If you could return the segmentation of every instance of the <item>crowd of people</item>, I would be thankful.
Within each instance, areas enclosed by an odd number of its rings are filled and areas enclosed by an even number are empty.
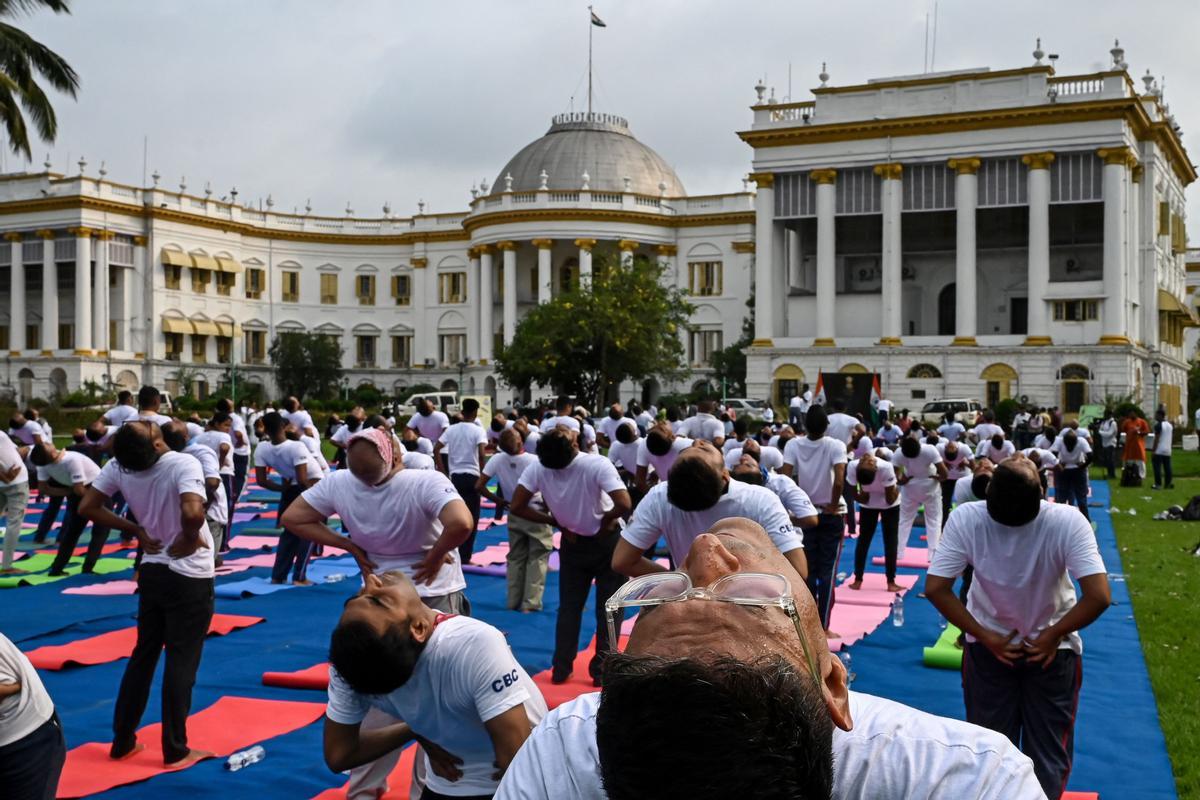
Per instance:
[[[1089,519],[1088,467],[1095,457],[1112,472],[1121,433],[1126,463],[1145,462],[1146,420],[1106,418],[1097,430],[1023,410],[1006,431],[991,411],[926,425],[884,399],[864,413],[798,393],[780,422],[735,416],[709,398],[685,408],[613,404],[594,417],[565,396],[550,406],[506,410],[486,419],[470,398],[452,416],[425,399],[406,422],[356,409],[320,431],[299,400],[289,396],[278,409],[216,403],[207,419],[163,416],[157,389],[146,387],[116,404],[60,451],[34,410],[15,416],[0,443],[0,469],[8,519],[3,568],[8,572],[32,481],[50,503],[34,538],[44,541],[60,501],[67,502],[52,573],[63,573],[88,522],[93,531],[81,571],[90,572],[112,530],[138,546],[138,641],[116,696],[111,757],[126,758],[144,747],[135,738],[160,653],[165,652],[162,741],[167,766],[180,767],[210,755],[188,747],[186,721],[213,604],[213,582],[252,460],[258,486],[279,492],[280,534],[271,581],[308,584],[307,565],[322,547],[340,547],[355,557],[364,579],[332,630],[324,757],[331,770],[351,772],[348,798],[377,797],[405,744],[421,747],[414,777],[427,800],[449,797],[562,798],[837,797],[1058,798],[1070,773],[1082,658],[1081,631],[1109,606],[1107,578]],[[897,562],[920,524],[931,556],[925,595],[963,634],[965,724],[849,690],[846,669],[830,651],[838,591],[860,591],[874,538],[882,528],[886,588],[898,593]],[[507,606],[515,612],[556,612],[551,683],[572,677],[587,602],[594,593],[596,644],[586,672],[596,690],[551,710],[496,628],[472,617],[462,565],[470,560],[484,498],[508,521]],[[54,706],[37,696],[16,711],[36,721],[15,740],[0,733],[0,782],[17,773],[9,758],[39,737],[43,784],[63,761],[45,742]],[[0,698],[45,694],[0,636]],[[1170,424],[1160,417],[1152,432],[1168,446],[1154,470],[1170,486]],[[546,575],[559,533],[558,602],[545,603]],[[853,579],[839,586],[838,564],[846,541],[854,541]],[[619,632],[626,609],[641,612],[627,641]]]

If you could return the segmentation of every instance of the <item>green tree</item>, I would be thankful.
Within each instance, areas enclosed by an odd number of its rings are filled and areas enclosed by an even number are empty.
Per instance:
[[[670,381],[684,372],[684,351],[679,335],[693,310],[679,290],[662,284],[662,268],[655,262],[640,256],[625,265],[615,258],[597,255],[591,278],[536,307],[518,324],[512,344],[501,348],[496,357],[497,369],[507,383],[523,390],[535,383],[572,394],[591,409],[604,398],[609,387],[628,379],[639,381],[653,376]]]
[[[52,105],[36,78],[40,76],[50,87],[74,98],[79,86],[79,78],[71,66],[60,56],[5,20],[42,9],[48,9],[56,13],[70,13],[68,0],[0,0],[0,120],[6,128],[11,151],[28,159],[32,158],[26,116],[31,121],[37,135],[46,142],[53,142],[57,134],[57,118]]]
[[[282,333],[275,336],[267,354],[275,371],[277,387],[283,396],[327,398],[335,394],[343,373],[341,364],[343,351],[335,338],[323,335],[311,333]]]
[[[752,343],[754,336],[754,296],[752,292],[746,302],[749,312],[743,319],[741,336],[736,342],[711,354],[709,363],[713,371],[713,382],[720,386],[724,381],[726,397],[746,396],[746,381],[747,368],[745,351]]]

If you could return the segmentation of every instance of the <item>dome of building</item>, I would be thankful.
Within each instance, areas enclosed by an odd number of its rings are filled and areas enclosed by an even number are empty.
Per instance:
[[[505,176],[512,175],[511,189],[515,192],[537,191],[542,185],[541,173],[545,170],[547,188],[554,190],[579,190],[583,184],[583,174],[587,172],[589,188],[596,192],[621,192],[626,190],[625,178],[629,179],[628,191],[642,195],[677,197],[685,196],[684,187],[675,172],[661,156],[633,136],[624,118],[609,114],[577,112],[555,116],[547,133],[518,152],[500,172],[491,190],[495,194],[506,189]]]

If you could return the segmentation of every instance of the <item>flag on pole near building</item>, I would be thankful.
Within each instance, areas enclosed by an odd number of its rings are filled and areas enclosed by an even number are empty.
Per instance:
[[[818,372],[817,384],[814,392],[812,404],[823,406],[826,404],[826,395],[824,385],[824,373]]]
[[[873,429],[878,429],[880,422],[878,407],[881,396],[881,384],[879,375],[877,373],[873,375],[870,397],[870,410],[871,424]]]
[[[602,20],[598,16],[589,5],[589,12],[591,17],[591,21],[592,25],[599,27],[606,27],[606,23]]]

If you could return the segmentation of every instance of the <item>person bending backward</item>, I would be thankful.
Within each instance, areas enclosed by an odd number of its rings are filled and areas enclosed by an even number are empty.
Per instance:
[[[1088,521],[1067,506],[1043,501],[1034,464],[1019,455],[997,466],[988,487],[986,503],[968,504],[955,510],[927,574],[926,594],[946,619],[967,634],[963,660],[963,690],[967,720],[1003,733],[1032,759],[1039,783],[1048,797],[1057,800],[1064,790],[1072,764],[1074,725],[1082,674],[1082,643],[1078,631],[1098,618],[1110,605],[1110,591],[1105,568]],[[955,577],[969,565],[974,567],[974,577],[965,608],[951,589]],[[1071,579],[1079,581],[1083,596],[1077,599]]]
[[[429,399],[425,397],[417,405],[417,413],[412,415],[405,426],[416,431],[420,437],[425,439],[432,443],[438,441],[441,435],[450,425],[449,418],[443,411],[437,410]]]
[[[3,498],[6,524],[4,535],[2,563],[0,561],[0,574],[16,574],[24,571],[12,566],[18,540],[21,534],[24,519],[30,496],[28,470],[19,449],[8,435],[0,432],[0,494]]]
[[[637,460],[637,488],[644,494],[650,489],[649,476],[652,468],[657,481],[665,481],[671,466],[681,451],[691,446],[694,439],[676,435],[667,423],[660,423],[651,427],[639,445]]]
[[[290,425],[279,412],[269,412],[262,419],[267,440],[259,442],[254,452],[256,478],[259,485],[267,489],[280,492],[279,517],[281,522],[287,510],[304,490],[321,479],[320,467],[302,442],[288,438],[287,431]],[[293,584],[308,585],[306,574],[311,544],[283,525],[271,578],[273,583],[282,583],[291,569]],[[279,480],[270,479],[268,468],[275,472]]]
[[[1086,440],[1079,436],[1075,430],[1068,428],[1056,440],[1049,451],[1058,458],[1058,463],[1054,468],[1055,501],[1059,503],[1073,504],[1078,507],[1083,516],[1090,521],[1088,506],[1088,466],[1092,449]]]
[[[773,446],[761,444],[752,438],[748,438],[737,447],[725,452],[725,465],[731,470],[738,466],[746,456],[752,457],[756,463],[772,475],[784,465],[783,454],[780,448],[786,445],[786,440],[781,437],[779,441],[784,442],[778,446]],[[789,428],[788,433],[792,433]]]
[[[854,566],[855,579],[847,588],[854,590],[861,589],[867,559],[878,521],[882,521],[885,553],[885,571],[888,591],[898,592],[903,589],[895,582],[900,508],[900,492],[893,464],[869,454],[849,463],[846,472],[846,483],[854,488],[855,498],[861,506],[860,530],[855,549]]]
[[[50,441],[33,446],[30,456],[31,462],[36,466],[40,493],[49,496],[66,497],[66,518],[58,537],[59,546],[57,554],[49,570],[48,575],[63,575],[88,521],[78,510],[89,486],[101,471],[93,460],[81,453],[56,448]],[[106,525],[94,523],[86,555],[82,567],[82,573],[91,573],[107,540],[110,528]]]
[[[507,523],[509,546],[506,562],[507,594],[507,608],[524,612],[541,611],[549,557],[553,549],[553,532],[550,525],[531,521],[511,514]],[[475,486],[476,491],[495,502],[498,517],[517,493],[519,480],[528,466],[538,463],[537,457],[524,452],[520,433],[512,427],[501,432],[499,439],[499,451],[488,460]],[[491,478],[497,478],[501,495],[494,494],[486,485]],[[539,495],[531,498],[531,505],[541,511],[546,510]],[[617,429],[629,430],[633,428],[632,422]]]
[[[608,602],[610,625],[615,631],[624,607],[641,609],[624,653],[612,655],[605,667],[604,688],[562,704],[545,717],[510,764],[495,800],[726,800],[734,796],[764,800],[894,798],[909,800],[1034,800],[1043,798],[1029,760],[1001,735],[973,725],[928,714],[885,699],[848,691],[844,666],[829,651],[816,605],[805,584],[759,525],[748,519],[730,518],[695,538],[679,572],[655,573],[630,581]]]
[[[720,449],[723,445],[726,437],[724,424],[714,415],[715,403],[708,399],[702,399],[697,405],[697,413],[686,421],[682,431],[684,435],[692,439],[708,441]]]
[[[806,435],[790,439],[785,446],[782,474],[794,479],[813,501],[819,512],[817,525],[805,532],[805,554],[809,569],[807,580],[810,591],[817,600],[818,612],[826,631],[830,633],[829,624],[834,598],[834,581],[843,541],[845,505],[843,494],[847,454],[845,442],[825,436],[829,420],[822,406],[814,405],[809,408],[805,418]]]
[[[478,400],[467,398],[462,405],[463,421],[452,424],[441,435],[434,446],[434,460],[445,473],[463,499],[471,513],[474,525],[468,537],[459,547],[460,559],[464,562],[469,561],[473,552],[477,526],[479,521],[481,499],[476,487],[484,459],[484,448],[487,443],[487,434],[476,422],[479,406]]]
[[[625,580],[611,567],[621,521],[631,510],[630,496],[614,466],[605,457],[579,452],[576,433],[562,425],[543,435],[538,448],[539,463],[529,465],[522,474],[510,506],[510,513],[535,523],[555,525],[561,529],[559,588],[559,602],[553,659],[552,682],[561,684],[570,676],[579,645],[581,618],[593,580],[596,585],[596,653],[589,664],[589,673],[598,684],[603,661],[611,646],[604,620],[603,603]],[[541,511],[532,504],[533,496],[540,492],[547,511]]]
[[[336,773],[391,756],[393,763],[403,746],[416,740],[422,747],[421,764],[427,777],[420,799],[431,800],[446,798],[491,798],[504,772],[547,709],[540,691],[513,655],[501,632],[480,620],[439,612],[425,604],[411,580],[400,571],[367,575],[361,592],[349,599],[330,640],[330,672],[323,747],[326,765]],[[393,723],[368,730],[363,723],[373,709],[386,715]]]
[[[898,541],[899,554],[903,555],[914,524],[918,508],[924,507],[925,528],[928,548],[931,555],[936,550],[942,528],[941,519],[941,485],[947,478],[947,469],[937,448],[906,436],[893,456],[892,464],[897,470],[897,481],[901,488],[901,499]]]
[[[115,528],[137,536],[144,555],[138,574],[137,642],[124,671],[114,710],[111,758],[122,759],[144,748],[135,738],[146,705],[158,659],[166,648],[162,696],[162,753],[167,767],[182,767],[213,754],[188,748],[186,725],[193,687],[214,606],[214,544],[205,519],[206,488],[200,463],[191,456],[171,451],[156,424],[142,421],[125,422],[115,435],[113,445],[114,458],[103,467],[79,505],[79,514],[97,525]],[[106,504],[119,491],[139,523],[115,515]]]
[[[643,554],[664,536],[673,561],[678,565],[685,559],[696,537],[710,528],[716,521],[733,516],[753,519],[767,531],[775,545],[800,576],[808,572],[804,551],[804,537],[795,531],[789,514],[776,494],[763,486],[732,480],[719,450],[706,440],[698,440],[693,446],[682,452],[671,469],[666,482],[658,484],[642,500],[617,544],[612,561],[613,569],[626,576],[633,577],[667,570]],[[805,518],[815,526],[816,509],[809,504]]]
[[[819,514],[808,495],[789,477],[771,472],[767,467],[758,461],[758,450],[750,449],[730,471],[730,478],[756,486],[764,486],[776,495],[789,515],[794,528],[800,532],[804,529],[815,527],[819,520]],[[804,570],[798,569],[802,577],[807,577],[807,562]]]

